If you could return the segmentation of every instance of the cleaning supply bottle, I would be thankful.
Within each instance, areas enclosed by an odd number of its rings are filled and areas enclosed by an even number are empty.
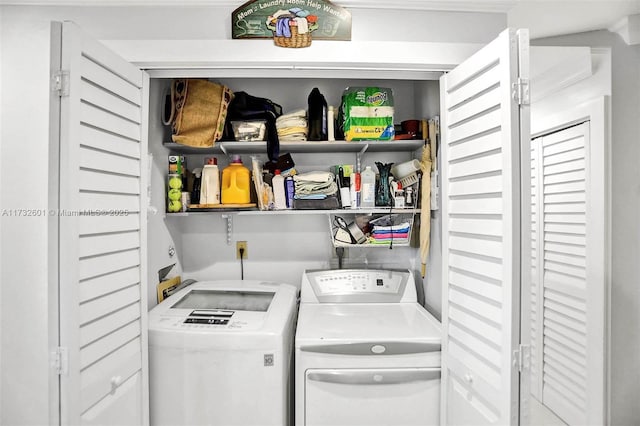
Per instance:
[[[295,187],[294,180],[292,176],[289,176],[285,178],[285,188],[286,204],[288,209],[293,209],[294,198],[295,192]]]
[[[325,141],[328,139],[327,114],[327,103],[324,97],[321,93],[318,88],[313,88],[308,97],[308,141]]]
[[[200,204],[201,185],[202,177],[201,179],[202,173],[202,168],[197,168],[193,170],[194,178],[193,186],[192,191],[190,195],[190,200],[192,204]]]
[[[335,132],[334,128],[335,122],[335,114],[333,105],[328,107],[327,126],[327,136],[328,136],[327,140],[330,141],[335,141]]]
[[[221,198],[222,204],[246,204],[250,203],[250,170],[244,166],[239,155],[234,155],[231,164],[222,171],[222,196]]]
[[[361,200],[360,207],[366,208],[375,207],[375,180],[376,174],[371,168],[371,166],[367,166],[361,174]]]
[[[217,165],[217,161],[216,157],[206,158],[206,163],[203,168],[200,188],[199,204],[220,204],[221,200],[220,195],[220,180],[219,169]]]
[[[275,174],[272,179],[272,184],[274,196],[274,202],[276,210],[283,210],[287,208],[285,189],[285,179],[281,174],[280,170],[276,169]]]

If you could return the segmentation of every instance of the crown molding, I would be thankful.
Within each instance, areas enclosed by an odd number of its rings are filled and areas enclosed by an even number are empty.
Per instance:
[[[338,0],[334,2],[342,7],[349,9],[417,10],[434,11],[482,12],[489,13],[505,13],[517,4],[518,0],[397,0],[393,2],[386,0]],[[56,6],[107,6],[111,7],[124,6],[177,6],[237,8],[246,2],[242,0],[235,1],[225,0],[115,0],[110,1],[104,0],[0,0],[0,5]]]
[[[640,14],[636,14],[634,15],[630,15],[625,17],[612,26],[607,29],[611,32],[618,33],[627,45],[635,45],[640,44]]]

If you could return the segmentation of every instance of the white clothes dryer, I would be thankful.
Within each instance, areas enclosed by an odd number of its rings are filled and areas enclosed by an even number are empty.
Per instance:
[[[297,426],[336,425],[362,426],[391,425],[440,425],[440,373],[441,323],[417,303],[415,284],[412,273],[407,270],[351,270],[307,270],[302,277],[301,298],[295,342],[295,417]]]
[[[243,281],[218,281],[198,282],[172,295],[149,312],[150,420],[152,425],[274,425],[281,426],[289,424],[291,418],[293,341],[297,308],[297,289],[290,285],[247,280]]]

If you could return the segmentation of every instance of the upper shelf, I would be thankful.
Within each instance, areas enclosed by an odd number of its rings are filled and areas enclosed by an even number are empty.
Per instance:
[[[372,140],[374,141],[314,141],[294,142],[280,141],[280,152],[300,153],[333,152],[333,153],[350,152],[365,152],[414,151],[422,147],[425,141],[421,140],[402,140],[380,141]],[[220,153],[229,154],[246,154],[266,152],[266,142],[262,141],[256,142],[232,141],[222,141],[216,143],[212,148],[199,148],[191,147],[171,142],[166,142],[162,144],[173,152],[188,154],[216,154]]]

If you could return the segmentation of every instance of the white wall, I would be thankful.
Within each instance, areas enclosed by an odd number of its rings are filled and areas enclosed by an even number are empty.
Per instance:
[[[2,75],[2,154],[0,168],[0,181],[13,183],[9,186],[0,188],[2,208],[14,216],[2,216],[1,229],[2,276],[1,337],[1,385],[2,402],[0,424],[48,424],[48,337],[47,220],[46,215],[24,217],[14,215],[30,212],[37,214],[47,210],[48,140],[49,70],[49,22],[30,19],[15,14],[8,8],[1,11]]]
[[[228,39],[231,8],[109,7],[41,7],[0,6],[1,98],[2,120],[0,127],[1,135],[0,182],[11,182],[10,186],[0,186],[0,205],[4,209],[47,209],[47,194],[49,142],[49,33],[51,20],[73,20],[97,39]],[[2,217],[0,251],[1,255],[0,270],[2,284],[0,370],[0,424],[49,424],[49,408],[48,377],[49,367],[47,338],[50,325],[46,322],[50,312],[48,293],[51,284],[46,279],[50,266],[47,262],[47,216],[41,217]],[[353,11],[353,40],[408,40],[485,43],[494,38],[505,26],[505,14],[438,13],[359,9]],[[164,244],[158,242],[159,249],[164,250]]]
[[[0,100],[4,99],[2,85],[3,44],[0,42]],[[1,141],[4,140],[2,135],[3,123],[3,103],[0,101],[0,160],[2,157],[2,145]],[[0,309],[2,306],[2,258],[2,245],[0,242]],[[3,319],[0,313],[0,346],[2,343],[2,339]],[[1,376],[2,372],[2,352],[0,349],[0,381],[2,378]],[[0,213],[4,208],[3,199],[0,195]],[[3,417],[2,411],[3,413],[2,403],[0,403],[0,422]],[[3,393],[1,385],[0,387],[0,401],[3,401],[2,395]],[[2,22],[3,10],[0,8],[0,23]],[[2,225],[0,225],[0,241],[2,241]],[[0,173],[0,187],[1,189],[2,178]],[[0,38],[1,40],[3,35],[0,29]]]
[[[640,128],[640,47],[627,46],[618,36],[604,31],[600,31],[569,36],[532,40],[532,45],[584,46],[612,48],[611,126],[612,140],[611,146],[612,182],[611,206],[612,216],[611,242],[612,246],[611,261],[611,298],[610,375],[611,425],[637,424],[640,413],[638,402],[640,398],[640,326],[640,288],[638,284],[640,280],[640,220],[640,169],[638,165],[640,158],[640,146],[638,139]],[[608,95],[608,82],[600,81],[593,85],[590,93],[583,87],[576,92],[567,91],[564,101],[576,104],[586,96]]]

